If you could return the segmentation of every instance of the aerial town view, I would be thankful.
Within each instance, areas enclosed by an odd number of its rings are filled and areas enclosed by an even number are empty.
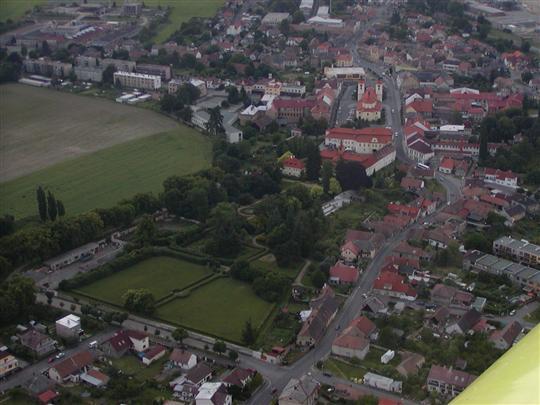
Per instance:
[[[44,404],[255,405],[439,405],[539,405],[540,397],[540,0],[0,0],[0,405]]]

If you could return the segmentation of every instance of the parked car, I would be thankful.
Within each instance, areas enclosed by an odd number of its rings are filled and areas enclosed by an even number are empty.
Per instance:
[[[55,357],[56,359],[60,359],[64,357],[65,355],[65,353],[63,352],[58,353]]]

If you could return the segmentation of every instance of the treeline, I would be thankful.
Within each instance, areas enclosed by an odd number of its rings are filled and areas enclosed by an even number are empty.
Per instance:
[[[187,122],[190,122],[192,117],[192,111],[189,106],[194,104],[200,95],[200,91],[195,87],[189,83],[184,83],[175,94],[166,93],[162,98],[160,102],[160,107],[162,111],[172,114],[181,119]]]
[[[303,257],[311,257],[317,250],[317,243],[322,237],[326,228],[326,221],[322,213],[320,202],[318,198],[313,196],[308,188],[302,185],[295,185],[285,193],[269,197],[255,207],[255,212],[259,226],[266,236],[266,242],[275,256],[278,264],[283,267],[299,261]]]
[[[53,193],[49,190],[47,195],[40,185],[36,191],[36,196],[38,207],[38,211],[40,218],[42,222],[46,222],[48,220],[55,221],[57,217],[61,217],[65,216],[65,208],[62,201],[56,199]]]

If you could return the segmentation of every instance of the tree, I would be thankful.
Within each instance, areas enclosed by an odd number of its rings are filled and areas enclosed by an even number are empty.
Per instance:
[[[233,361],[235,361],[237,360],[239,356],[238,352],[237,352],[233,350],[229,350],[228,355],[229,359]]]
[[[363,187],[371,187],[372,183],[371,179],[367,175],[365,170],[360,163],[341,160],[336,164],[336,177],[343,191],[350,190],[357,190]]]
[[[57,200],[57,204],[58,216],[60,217],[64,217],[65,215],[65,208],[62,201],[61,200]]]
[[[227,349],[226,344],[222,341],[218,340],[214,343],[213,347],[213,351],[219,354],[221,354],[225,353]]]
[[[330,195],[336,195],[342,192],[341,186],[340,185],[336,178],[332,177],[330,180],[330,185],[329,189]]]
[[[224,133],[225,131],[223,124],[223,116],[221,113],[220,107],[216,105],[216,107],[209,109],[209,119],[205,126],[206,131],[211,135],[216,136]]]
[[[319,289],[323,287],[326,282],[326,278],[324,274],[321,270],[317,270],[311,275],[311,279],[314,286]]]
[[[322,185],[324,193],[327,194],[330,192],[330,181],[333,175],[333,166],[331,162],[327,160],[323,162],[321,173],[322,181]]]
[[[308,180],[317,181],[319,177],[321,166],[321,161],[320,152],[317,146],[313,141],[309,141],[306,146],[306,153],[307,157],[306,168],[306,176]]]
[[[244,327],[242,331],[242,339],[243,343],[249,346],[255,343],[256,338],[256,334],[252,324],[251,318],[249,318],[245,323]]]
[[[157,229],[153,219],[150,215],[145,215],[137,227],[136,234],[137,239],[141,244],[146,245],[150,245],[153,241],[157,234]]]
[[[39,215],[42,222],[45,222],[47,219],[47,203],[46,196],[45,192],[41,186],[39,186],[36,192],[36,195],[38,206]]]
[[[2,217],[0,217],[0,237],[5,236],[11,234],[15,229],[15,225],[14,227],[15,220],[13,216],[7,214]]]
[[[188,338],[188,334],[186,330],[183,328],[178,328],[173,331],[172,336],[175,341],[181,344],[182,344],[184,339]]]
[[[116,71],[116,69],[114,65],[110,64],[104,70],[102,76],[102,82],[103,84],[107,84],[111,86],[114,84],[114,74]]]
[[[521,79],[523,83],[528,84],[529,82],[533,77],[532,73],[530,71],[526,71],[521,74]]]
[[[48,191],[47,198],[47,207],[49,219],[52,221],[55,221],[58,213],[57,205],[57,201],[54,196],[54,194],[50,191]]]
[[[144,289],[130,289],[125,292],[122,296],[124,303],[124,307],[129,310],[139,314],[150,315],[154,312],[155,308],[155,300],[153,295],[149,290],[142,288]]]

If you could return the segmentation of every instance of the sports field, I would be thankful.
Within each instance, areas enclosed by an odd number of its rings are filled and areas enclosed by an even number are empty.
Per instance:
[[[187,297],[174,300],[158,308],[155,314],[160,318],[171,323],[191,328],[233,341],[241,342],[241,334],[246,321],[251,319],[255,328],[259,328],[273,308],[273,304],[267,302],[256,296],[249,284],[234,280],[220,278],[195,290]]]
[[[68,93],[17,84],[0,85],[0,128],[2,135],[0,139],[0,181],[10,180],[65,160],[105,148],[123,142],[174,129],[179,126],[176,122],[156,112],[124,105],[100,98],[84,97]]]
[[[169,17],[169,23],[160,27],[160,30],[154,39],[156,43],[158,43],[166,41],[170,35],[178,29],[179,29],[181,24],[189,20],[193,17],[211,17],[215,15],[217,11],[223,4],[225,0],[147,0],[143,3],[150,7],[156,7],[160,5],[163,7],[170,6],[173,8]]]
[[[49,122],[40,121],[43,128],[33,122],[35,117],[27,116],[28,123],[19,115],[19,126],[27,127],[26,132],[19,132],[18,136],[8,134],[14,128],[4,131],[4,115],[10,128],[8,114],[4,107],[12,109],[4,99],[0,96],[0,109],[2,116],[2,135],[0,139],[0,159],[2,166],[25,165],[29,167],[36,164],[35,169],[47,164],[47,156],[64,161],[15,179],[0,183],[0,215],[11,214],[18,219],[36,214],[35,189],[40,185],[54,193],[57,198],[63,201],[68,216],[96,208],[112,206],[122,199],[131,197],[140,192],[160,192],[163,180],[169,176],[187,174],[209,167],[211,159],[211,141],[194,130],[179,124],[159,114],[141,108],[118,106],[123,107],[119,116],[115,114],[116,103],[29,87],[28,89],[52,94],[53,103],[57,96],[66,97],[84,109],[87,102],[95,108],[94,119],[97,123],[64,117],[67,106],[49,110]],[[81,156],[81,145],[88,145],[87,149],[110,147]],[[46,115],[39,111],[42,106],[34,106],[33,110],[44,120]],[[0,91],[6,87],[18,89],[24,86],[1,86]],[[139,139],[127,141],[135,134]],[[50,141],[45,143],[42,139],[49,137]],[[24,162],[17,163],[14,156]],[[27,103],[34,104],[30,97]],[[73,139],[73,146],[68,146]],[[55,132],[54,126],[60,128]]]
[[[156,300],[163,298],[173,290],[180,290],[211,274],[210,270],[203,266],[189,262],[174,258],[164,256],[150,258],[140,262],[135,265],[110,276],[78,289],[80,292],[98,299],[118,305],[123,305],[122,295],[129,289],[147,288],[153,295]]]

